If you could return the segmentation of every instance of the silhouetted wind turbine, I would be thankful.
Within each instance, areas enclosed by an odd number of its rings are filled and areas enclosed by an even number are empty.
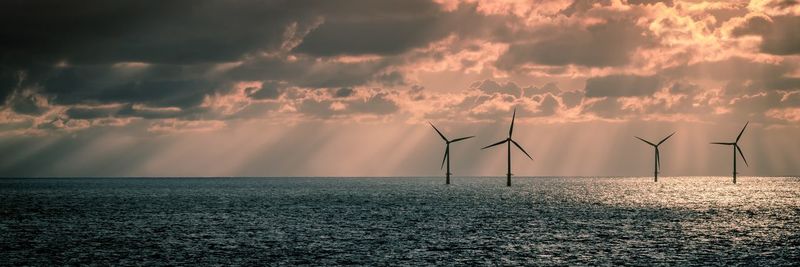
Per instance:
[[[523,152],[527,156],[532,160],[534,159],[516,142],[512,138],[515,116],[515,108],[512,116],[512,120],[508,136],[506,139],[482,148],[484,149],[502,144],[507,142],[507,165],[508,169],[507,176],[507,186],[511,186],[511,175],[512,177],[511,168],[511,145],[512,143]]]
[[[446,160],[447,165],[446,180],[446,184],[450,185],[450,175],[451,177],[450,166],[449,145],[452,143],[464,140],[475,137],[473,136],[463,137],[451,140],[448,140],[433,124],[429,122],[429,123],[436,131],[446,143],[446,147],[444,157],[442,163],[442,167],[440,167],[440,169],[444,167],[445,162]]]
[[[743,153],[738,143],[749,122],[748,121],[740,132],[735,141],[736,142],[712,142],[711,144],[725,145],[729,145],[732,146],[733,150],[733,182],[735,185],[736,181],[737,170],[736,167],[736,154],[737,150],[743,159],[747,167],[748,166],[749,166]]]
[[[660,170],[660,159],[659,146],[663,143],[673,135],[676,133],[674,131],[673,133],[666,137],[656,144],[653,143],[641,138],[637,136],[634,136],[638,139],[654,147],[655,152],[654,173],[654,182],[657,182],[658,176],[658,174]]]

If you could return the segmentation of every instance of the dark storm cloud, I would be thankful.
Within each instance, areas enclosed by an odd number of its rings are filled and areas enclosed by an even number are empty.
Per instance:
[[[385,55],[398,54],[415,47],[420,47],[445,36],[445,32],[437,31],[429,27],[435,23],[436,17],[423,17],[419,18],[391,18],[374,20],[354,21],[327,21],[311,32],[294,51],[310,54],[316,56],[376,54]]]
[[[628,63],[630,57],[638,47],[652,44],[652,38],[645,34],[646,30],[637,26],[630,21],[618,20],[613,20],[606,23],[593,25],[586,27],[574,27],[570,29],[565,29],[561,27],[544,29],[539,32],[542,39],[526,43],[516,43],[511,45],[506,53],[498,59],[497,66],[502,69],[510,70],[517,66],[529,63],[556,66],[572,64],[593,67],[620,66]]]
[[[191,107],[201,103],[205,95],[222,87],[219,81],[208,80],[199,75],[194,75],[176,69],[172,66],[166,67],[144,67],[146,70],[119,70],[113,67],[74,67],[54,70],[48,79],[43,82],[43,93],[55,96],[54,101],[60,104],[99,103],[142,103],[155,106]]]
[[[54,105],[63,106],[67,117],[86,120],[121,117],[198,119],[221,116],[209,108],[200,106],[211,96],[229,94],[239,81],[267,81],[259,88],[249,88],[244,91],[252,100],[277,100],[290,87],[327,89],[342,88],[335,92],[338,97],[349,98],[353,93],[352,88],[369,84],[388,86],[406,85],[406,76],[393,66],[405,64],[410,60],[398,55],[454,34],[462,38],[482,38],[507,41],[511,39],[507,16],[481,14],[477,3],[461,4],[454,10],[446,11],[437,3],[427,0],[266,1],[170,0],[156,4],[139,1],[66,1],[33,0],[0,2],[0,87],[0,105],[21,114],[41,114],[44,110],[29,98],[9,98],[25,89]],[[362,102],[347,102],[345,110],[338,106],[334,113],[360,113],[389,114],[399,107],[384,95],[375,95]],[[331,56],[378,54],[378,59],[361,61],[340,61]]]
[[[32,0],[28,1],[4,1],[0,6],[0,23],[4,41],[0,45],[4,60],[24,65],[30,62],[50,63],[64,60],[76,64],[88,63],[97,64],[127,61],[180,64],[203,62],[218,62],[235,60],[248,53],[280,45],[285,25],[296,18],[297,8],[284,5],[279,1],[216,1],[172,0],[155,3],[142,1],[66,1]]]
[[[121,107],[115,106],[111,106],[109,107],[73,107],[66,110],[65,113],[68,116],[73,119],[94,119],[99,118],[112,117],[116,115],[120,111]]]
[[[32,115],[39,115],[47,111],[48,107],[41,105],[41,101],[39,96],[31,94],[18,94],[10,100],[10,106],[12,110],[19,114]]]
[[[20,82],[20,73],[17,71],[15,71],[11,68],[4,66],[0,64],[0,106],[4,105],[6,100],[13,92],[18,86]]]
[[[0,43],[0,84],[3,96],[7,97],[14,88],[9,86],[22,81],[22,86],[42,86],[41,91],[52,96],[59,103],[96,102],[139,102],[156,105],[189,106],[198,104],[204,95],[214,88],[215,84],[186,73],[185,68],[209,68],[211,63],[234,61],[245,55],[279,47],[287,24],[303,18],[292,16],[293,10],[277,8],[280,2],[232,1],[164,1],[157,4],[139,1],[35,1],[7,1],[0,3],[0,32],[4,41]],[[111,66],[121,62],[140,62],[150,64],[145,75],[139,74],[131,76],[120,72]],[[24,80],[16,79],[19,72],[24,73]]]
[[[658,77],[652,76],[613,75],[607,76],[590,78],[586,81],[585,90],[586,97],[618,97],[641,96],[651,95],[659,89],[661,83]]]
[[[430,1],[417,0],[411,1],[263,1],[173,0],[154,3],[138,1],[33,1],[7,1],[0,3],[0,72],[0,102],[4,102],[16,89],[37,86],[42,93],[52,97],[58,104],[89,103],[143,103],[147,105],[189,107],[198,105],[205,95],[226,90],[230,82],[238,80],[276,80],[287,81],[297,86],[325,88],[360,85],[373,81],[395,85],[404,83],[403,74],[396,72],[384,72],[387,62],[348,63],[318,62],[313,58],[298,56],[300,60],[288,60],[284,57],[261,57],[262,53],[285,53],[295,45],[301,44],[297,50],[315,55],[389,53],[410,49],[446,35],[446,31],[437,30],[432,36],[423,32],[444,13],[438,5]],[[211,75],[218,63],[244,62],[234,69]],[[145,64],[142,70],[119,68],[119,63]],[[316,27],[310,36],[303,35]],[[394,35],[397,39],[386,40]]]
[[[416,1],[402,1],[393,3],[397,9],[387,8],[389,3],[381,3],[377,1],[369,1],[351,5],[355,10],[342,9],[324,17],[325,21],[318,27],[311,31],[294,51],[316,56],[357,55],[370,54],[389,55],[402,53],[412,48],[424,45],[432,41],[443,37],[446,33],[432,27],[439,22],[442,13],[438,5],[432,2],[414,0]],[[327,8],[342,7],[344,3],[328,3],[334,5]]]
[[[454,11],[444,12],[439,5],[430,1],[415,0],[413,1],[368,1],[355,4],[352,10],[341,10],[324,16],[324,22],[318,27],[312,30],[293,51],[316,56],[363,55],[395,55],[406,52],[412,49],[426,46],[451,34],[456,34],[462,38],[472,38],[499,39],[508,41],[511,37],[511,31],[507,28],[512,18],[504,16],[482,14],[477,10],[478,4],[461,3]],[[333,4],[339,6],[345,4],[337,1]]]

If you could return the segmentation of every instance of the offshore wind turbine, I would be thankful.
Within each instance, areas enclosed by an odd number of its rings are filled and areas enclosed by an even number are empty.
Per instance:
[[[507,166],[508,170],[507,175],[507,186],[511,186],[511,175],[512,177],[511,168],[511,145],[512,143],[518,148],[527,156],[532,160],[534,159],[516,142],[512,138],[513,129],[514,125],[515,115],[516,108],[514,110],[508,136],[506,139],[482,148],[484,149],[502,144],[507,142]]]
[[[749,166],[743,153],[738,143],[749,122],[747,122],[740,132],[735,141],[733,142],[712,142],[711,144],[725,145],[729,145],[732,146],[733,152],[733,182],[735,185],[736,181],[737,173],[736,164],[737,160],[736,156],[737,150],[744,161],[747,167],[748,166]]]
[[[449,185],[450,183],[450,178],[451,174],[450,169],[450,160],[449,147],[451,143],[453,143],[464,140],[469,139],[475,137],[473,136],[463,137],[454,139],[452,140],[448,140],[433,124],[429,122],[429,123],[445,142],[446,143],[446,147],[444,157],[442,162],[442,166],[440,168],[441,170],[444,166],[446,160],[447,165],[446,180],[446,184]]]
[[[661,167],[660,164],[660,159],[659,146],[663,143],[673,135],[676,133],[674,131],[673,133],[666,137],[656,144],[655,144],[637,136],[634,136],[638,139],[654,147],[655,152],[654,167],[654,182],[657,182],[659,172]]]

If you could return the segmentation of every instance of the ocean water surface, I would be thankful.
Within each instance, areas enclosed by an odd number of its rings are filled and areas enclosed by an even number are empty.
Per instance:
[[[453,178],[453,184],[445,187],[443,178],[121,178],[0,179],[0,266],[79,264],[120,265],[238,264],[277,265],[385,265],[389,264],[436,265],[516,264],[741,265],[779,266],[800,264],[800,177],[739,177],[739,184],[732,184],[729,177],[661,177],[656,184],[648,177],[555,177],[515,178],[512,188],[506,187],[504,178]]]

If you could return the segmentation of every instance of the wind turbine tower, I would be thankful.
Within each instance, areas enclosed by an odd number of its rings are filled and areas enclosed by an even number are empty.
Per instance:
[[[510,127],[508,137],[505,139],[496,143],[492,144],[482,148],[484,149],[502,144],[507,142],[507,186],[511,186],[511,175],[512,177],[511,168],[511,145],[512,143],[518,148],[527,156],[532,160],[534,159],[516,142],[512,138],[513,131],[515,116],[515,108],[512,117],[512,121]]]
[[[463,137],[451,140],[448,140],[433,124],[429,122],[429,123],[445,142],[446,143],[446,147],[443,160],[440,169],[444,167],[446,161],[447,168],[446,177],[446,184],[449,185],[450,183],[450,178],[451,174],[450,167],[450,160],[449,147],[451,143],[453,143],[464,140],[469,139],[475,137],[473,136]]]
[[[654,182],[658,182],[658,175],[660,171],[661,168],[660,163],[660,157],[659,146],[663,143],[673,135],[676,133],[674,131],[673,133],[666,137],[656,144],[655,144],[637,136],[634,136],[638,139],[654,147],[655,152],[654,165]]]
[[[733,173],[732,175],[733,179],[733,183],[736,184],[737,173],[737,169],[736,165],[737,161],[737,156],[736,158],[737,151],[742,158],[745,164],[749,167],[745,157],[738,143],[749,122],[747,122],[738,135],[734,142],[713,142],[710,144],[727,145],[732,146],[733,158]]]

